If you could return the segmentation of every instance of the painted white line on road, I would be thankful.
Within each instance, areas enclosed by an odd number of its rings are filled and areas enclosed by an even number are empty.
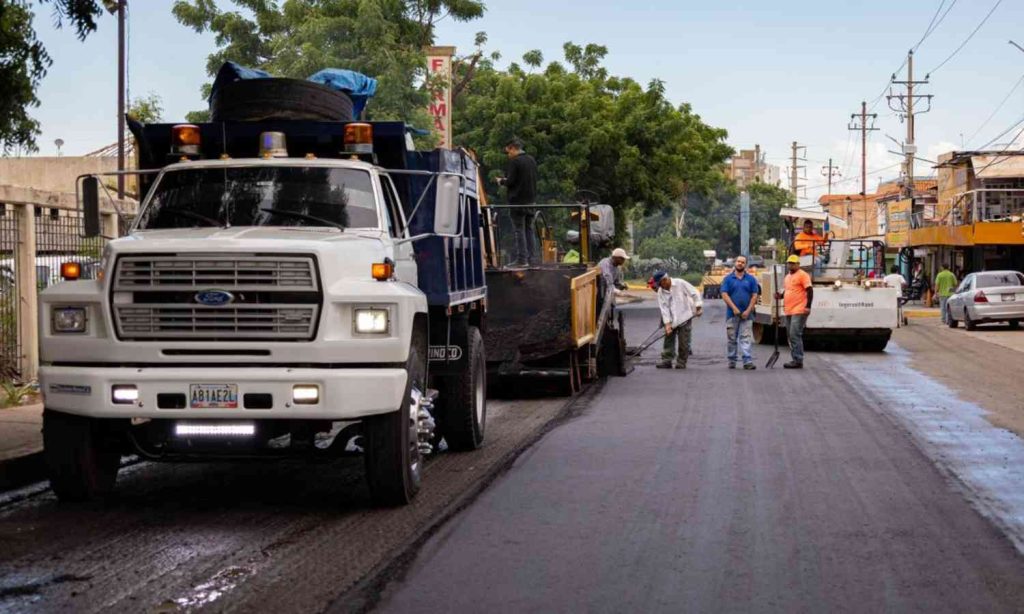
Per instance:
[[[919,447],[942,471],[954,477],[973,506],[1007,534],[1020,553],[1024,553],[1024,441],[1010,431],[993,426],[985,417],[985,410],[974,404],[961,400],[953,390],[910,367],[908,352],[890,342],[885,354],[817,354],[855,387],[866,390],[880,401],[882,408],[907,429]]]

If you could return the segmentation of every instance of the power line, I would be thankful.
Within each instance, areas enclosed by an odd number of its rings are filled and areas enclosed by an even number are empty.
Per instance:
[[[979,150],[983,150],[997,141],[1011,131],[1021,125],[1024,121],[1024,117],[1021,117],[1020,119],[1008,128],[995,137],[978,148]]]
[[[927,29],[918,42],[914,47],[915,52],[919,48],[924,41],[935,31],[956,4],[958,0],[953,0],[952,2],[939,19],[939,14],[945,4],[946,0],[941,1]],[[936,17],[939,20],[936,22]]]
[[[976,169],[974,173],[976,177],[980,177],[983,172],[990,167],[996,164],[1001,163],[1012,158],[1014,155],[997,155],[993,160],[980,169]],[[1010,147],[1014,145],[1024,132],[1024,128],[1023,127],[1003,149],[1001,153],[1005,153]],[[1020,121],[1024,122],[1024,118]]]
[[[966,142],[971,142],[989,123],[1003,107],[1017,89],[1024,81],[1024,74],[1017,81],[999,104],[988,117],[971,135]]]
[[[1004,0],[997,0],[996,2],[984,18],[963,42],[944,60],[941,63],[926,74],[926,78],[937,70],[941,68],[960,52],[984,25]]]

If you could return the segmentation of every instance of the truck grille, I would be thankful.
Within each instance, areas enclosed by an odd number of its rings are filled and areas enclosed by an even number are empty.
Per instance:
[[[125,340],[261,340],[308,341],[315,337],[322,298],[313,257],[148,255],[124,257],[118,260],[114,275],[112,305],[117,336]],[[232,300],[222,305],[199,304],[198,296],[201,291],[217,290],[230,293]]]
[[[265,290],[275,288],[286,289],[290,291],[305,290],[317,291],[318,287],[313,259],[309,257],[290,257],[236,256],[228,257],[206,256],[202,257],[170,256],[130,256],[119,259],[114,287],[114,291],[190,289],[215,288],[229,290]]]

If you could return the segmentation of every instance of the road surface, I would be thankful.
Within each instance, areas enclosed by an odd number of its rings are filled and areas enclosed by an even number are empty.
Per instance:
[[[896,347],[887,355],[848,357],[841,354],[810,354],[803,372],[763,369],[771,349],[756,347],[758,371],[726,370],[722,305],[713,303],[696,328],[694,352],[688,371],[654,370],[654,348],[631,377],[612,380],[579,416],[550,432],[467,509],[430,538],[406,571],[391,582],[378,608],[384,612],[571,612],[857,611],[1024,612],[1024,561],[1004,532],[970,504],[970,480],[961,481],[937,459],[910,415],[894,416],[872,391],[885,373],[906,369],[898,394],[886,402],[913,406],[914,382],[929,383],[909,370]],[[629,312],[628,326],[636,341],[657,324],[656,313],[649,303]]]
[[[0,612],[149,612],[216,611],[320,612],[330,607],[357,611],[366,598],[376,594],[373,577],[462,505],[564,412],[566,399],[490,402],[486,447],[473,453],[440,455],[426,465],[423,490],[413,505],[398,509],[379,510],[370,507],[360,458],[311,465],[302,461],[174,465],[139,463],[121,471],[114,500],[100,505],[61,505],[43,485],[0,495]]]

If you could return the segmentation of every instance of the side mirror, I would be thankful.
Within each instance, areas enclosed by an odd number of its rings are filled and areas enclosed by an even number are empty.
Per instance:
[[[434,233],[440,235],[455,235],[459,230],[460,200],[460,180],[458,176],[440,175],[436,179],[436,197],[434,215]]]
[[[99,180],[94,176],[87,176],[82,181],[83,235],[88,238],[96,237],[101,235],[101,221],[99,199]]]

